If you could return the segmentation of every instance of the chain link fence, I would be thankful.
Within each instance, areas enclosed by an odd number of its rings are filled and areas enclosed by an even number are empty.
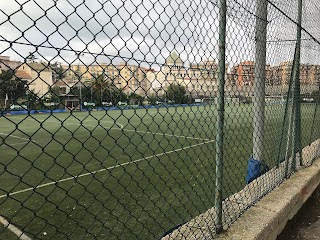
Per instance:
[[[319,156],[320,48],[318,24],[320,20],[319,1],[284,0],[280,1],[228,0],[178,1],[132,0],[128,1],[106,0],[13,0],[0,2],[0,152],[0,239],[9,239],[209,239],[235,221],[242,212],[300,168],[308,166]]]

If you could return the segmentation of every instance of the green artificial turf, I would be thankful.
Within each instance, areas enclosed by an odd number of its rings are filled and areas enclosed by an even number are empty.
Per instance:
[[[201,106],[120,110],[27,115],[13,115],[0,118],[1,161],[0,168],[0,214],[32,238],[44,239],[158,239],[172,228],[187,221],[214,206],[215,176],[215,155],[216,109],[214,105]],[[247,161],[252,153],[252,105],[228,105],[225,110],[223,193],[226,197],[240,190],[245,184]],[[275,166],[278,156],[283,157],[286,145],[280,146],[281,133],[284,117],[284,105],[266,106],[265,147],[265,160],[270,167]],[[314,121],[315,105],[305,103],[302,107],[302,145],[306,146],[320,136],[319,119],[319,111],[316,112],[316,121]],[[11,239],[13,235],[7,229],[1,228],[0,239]]]

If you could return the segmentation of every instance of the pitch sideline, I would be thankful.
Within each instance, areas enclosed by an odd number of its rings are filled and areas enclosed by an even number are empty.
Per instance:
[[[181,151],[187,149],[195,147],[209,143],[213,142],[216,140],[211,140],[209,141],[200,143],[192,145],[177,149],[157,154],[143,158],[142,158],[124,163],[115,165],[107,168],[103,168],[95,171],[89,172],[75,176],[70,177],[56,181],[54,181],[39,185],[35,187],[32,187],[17,191],[9,193],[2,195],[0,195],[0,199],[3,198],[7,197],[34,190],[52,185],[58,184],[59,183],[68,181],[73,180],[87,176],[92,175],[109,170],[128,165],[133,163],[137,163],[146,160],[156,157],[162,156],[168,154]]]

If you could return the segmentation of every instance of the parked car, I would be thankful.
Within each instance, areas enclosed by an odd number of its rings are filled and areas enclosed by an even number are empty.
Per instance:
[[[11,110],[28,110],[28,107],[26,105],[12,104],[10,107]]]
[[[103,107],[104,106],[108,106],[106,107],[111,106],[113,105],[112,102],[102,102]]]
[[[127,102],[123,102],[119,101],[117,105],[120,106],[127,106]]]

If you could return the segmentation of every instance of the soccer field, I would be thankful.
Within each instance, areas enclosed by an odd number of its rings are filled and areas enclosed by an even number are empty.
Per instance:
[[[28,115],[13,115],[0,118],[1,161],[0,170],[0,215],[32,238],[44,239],[158,239],[172,228],[187,221],[214,206],[215,174],[215,151],[216,107],[213,105],[126,110],[63,113]],[[240,190],[245,184],[247,161],[252,151],[252,104],[227,106],[225,114],[225,128],[224,197]],[[265,161],[272,167],[277,159],[285,105],[266,106]],[[319,122],[320,113],[315,111],[315,104],[302,105],[302,143],[305,147],[320,136],[320,130],[312,127],[314,119]],[[7,228],[1,227],[0,239],[16,239],[15,235]],[[285,146],[282,146],[280,156],[284,154]]]

